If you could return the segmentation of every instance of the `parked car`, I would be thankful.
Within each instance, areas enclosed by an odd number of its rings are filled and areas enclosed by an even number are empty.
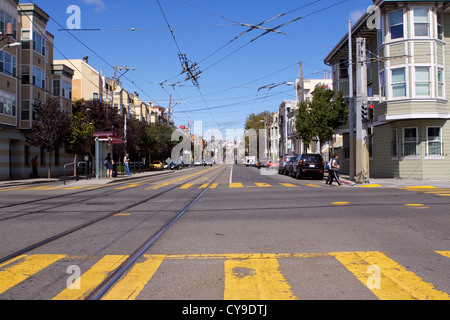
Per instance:
[[[193,165],[196,166],[201,166],[202,165],[202,161],[199,160],[195,160],[197,161],[194,161]]]
[[[271,160],[267,163],[266,168],[268,169],[272,169],[277,170],[279,167],[279,161],[277,160]]]
[[[178,170],[182,169],[182,164],[171,162],[169,165],[168,169],[173,170]]]
[[[256,165],[258,168],[265,167],[270,160],[270,158],[261,158],[257,161]]]
[[[153,170],[162,170],[163,168],[163,163],[160,161],[152,161],[150,165],[150,169]]]
[[[323,179],[324,173],[324,168],[325,162],[320,154],[300,154],[292,164],[291,176],[298,179],[307,176],[315,177],[319,179]]]
[[[285,155],[281,160],[279,164],[278,173],[286,175],[288,175],[290,174],[292,162],[298,157],[294,155]]]

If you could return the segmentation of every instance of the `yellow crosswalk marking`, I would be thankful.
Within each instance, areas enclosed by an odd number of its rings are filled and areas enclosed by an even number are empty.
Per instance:
[[[255,183],[255,185],[257,185],[259,187],[270,187],[272,186],[266,183]]]
[[[313,187],[321,187],[323,186],[312,184],[305,184],[306,186]]]
[[[29,190],[41,190],[46,189],[51,187],[49,186],[41,186],[37,187],[33,187],[27,189]]]
[[[133,188],[138,186],[141,184],[132,184],[128,185],[120,187],[115,188],[115,190],[120,190],[129,188]]]
[[[431,299],[446,300],[450,299],[450,296],[444,292],[436,290],[433,285],[424,281],[416,275],[380,252],[340,252],[331,254],[351,272],[380,299],[387,300],[396,300],[415,299],[426,300]]]
[[[299,186],[289,183],[278,183],[281,185],[287,187],[297,187]]]
[[[80,277],[80,289],[67,288],[52,299],[55,300],[75,300],[82,299],[86,296],[107,277],[107,275],[120,265],[128,256],[122,255],[108,255],[105,256],[91,268]]]
[[[161,266],[162,262],[168,260],[191,260],[220,259],[224,262],[224,282],[223,293],[226,300],[249,300],[264,299],[269,300],[284,299],[297,299],[293,292],[292,287],[281,271],[279,260],[285,258],[292,259],[315,258],[325,256],[331,256],[336,259],[377,297],[384,300],[416,299],[421,300],[450,300],[450,296],[445,292],[437,290],[432,284],[427,282],[381,252],[371,251],[359,252],[301,253],[246,253],[155,255],[143,255],[141,262],[135,264],[107,294],[104,298],[114,300],[136,299]],[[34,255],[23,255],[0,264],[0,294],[21,283],[61,259],[69,257],[63,254],[38,254]],[[66,288],[52,299],[57,300],[75,300],[84,298],[128,257],[124,255],[106,255],[93,265],[90,269],[83,273],[79,280],[80,288]],[[440,255],[450,258],[450,251],[434,251]]]
[[[153,276],[158,269],[160,265],[164,259],[164,256],[155,256],[151,257],[148,257],[146,261],[140,263],[136,263],[132,268],[103,298],[103,300],[133,300],[137,297],[144,287]]]
[[[436,251],[436,253],[438,253],[446,257],[450,258],[450,251]]]
[[[0,189],[0,192],[7,191],[18,190],[25,189],[28,187],[13,187],[15,188],[10,188]]]
[[[190,183],[187,183],[183,185],[179,188],[182,189],[187,189],[195,184]]]
[[[0,265],[0,268],[7,267],[0,271],[0,293],[4,292],[23,281],[62,258],[66,255],[39,254],[30,256],[23,255],[15,258]]]
[[[277,259],[268,258],[262,259],[232,260],[226,260],[224,264],[225,266],[225,277],[224,300],[292,300],[296,298],[292,292],[290,286],[282,274],[279,270],[279,264]]]
[[[242,183],[230,183],[229,186],[231,188],[241,188],[243,187]]]

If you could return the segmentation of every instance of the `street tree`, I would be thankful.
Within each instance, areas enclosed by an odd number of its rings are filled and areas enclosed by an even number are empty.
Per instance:
[[[26,141],[31,145],[40,147],[48,152],[48,178],[52,177],[51,176],[52,157],[54,152],[65,142],[69,131],[71,120],[69,114],[62,110],[57,100],[52,98],[48,98],[45,103],[37,101],[33,103],[33,109],[34,107],[36,117],[30,131],[26,136]]]
[[[307,150],[315,134],[315,126],[311,109],[309,105],[305,102],[301,102],[298,106],[295,125],[296,130],[298,138],[303,141],[305,150]]]
[[[296,128],[299,138],[303,140],[305,145],[305,149],[306,151],[313,138],[317,136],[321,143],[331,140],[335,130],[347,122],[349,114],[347,100],[343,97],[341,92],[336,92],[330,89],[323,87],[319,87],[314,90],[312,100],[308,103],[300,103],[297,111]]]

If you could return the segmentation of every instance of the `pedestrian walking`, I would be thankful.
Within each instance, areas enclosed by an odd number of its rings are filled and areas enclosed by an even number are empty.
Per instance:
[[[111,158],[111,153],[108,153],[108,156],[105,158],[104,163],[107,169],[107,178],[112,178],[113,164],[114,163],[112,157]]]
[[[39,177],[38,176],[38,156],[35,156],[32,160],[32,176],[35,178]]]
[[[129,168],[129,155],[127,152],[124,157],[124,162],[126,171],[126,175],[131,175]]]
[[[338,156],[337,154],[333,154],[332,156],[332,160],[330,162],[330,166],[328,176],[326,183],[326,184],[331,186],[333,182],[333,180],[337,180],[336,181],[340,187],[342,183],[340,182],[338,170],[340,169],[340,166],[338,162]]]

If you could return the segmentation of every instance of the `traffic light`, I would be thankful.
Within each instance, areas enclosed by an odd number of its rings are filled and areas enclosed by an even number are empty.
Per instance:
[[[370,104],[369,107],[369,120],[372,121],[374,117],[374,108],[373,104]]]
[[[368,121],[369,113],[367,104],[363,104],[361,108],[362,120],[364,121]]]

